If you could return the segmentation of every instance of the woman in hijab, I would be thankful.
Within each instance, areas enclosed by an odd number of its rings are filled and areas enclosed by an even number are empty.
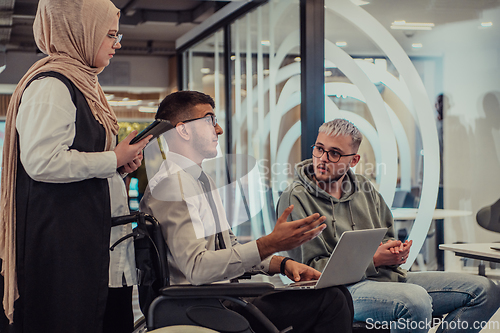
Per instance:
[[[142,160],[142,151],[150,137],[130,146],[134,132],[117,145],[118,122],[104,95],[97,76],[107,65],[120,45],[121,36],[118,32],[119,10],[108,0],[40,0],[33,28],[36,42],[40,50],[48,56],[35,63],[20,81],[11,99],[7,115],[2,167],[0,243],[0,256],[3,260],[2,271],[5,280],[3,306],[8,319],[14,322],[16,332],[131,332],[133,324],[132,303],[132,285],[136,283],[133,247],[130,241],[121,243],[110,255],[109,246],[117,239],[131,231],[131,226],[110,227],[111,216],[128,215],[127,195],[122,176],[137,169]]]

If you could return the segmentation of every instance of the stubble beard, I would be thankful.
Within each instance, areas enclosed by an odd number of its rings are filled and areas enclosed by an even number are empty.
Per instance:
[[[336,183],[347,173],[348,169],[346,169],[343,173],[339,174],[330,175],[326,177],[324,176],[326,175],[320,175],[318,178],[318,173],[319,173],[316,169],[315,172],[315,180],[319,187],[324,188],[329,188]]]
[[[211,140],[209,140],[205,137],[200,136],[195,132],[194,146],[198,151],[199,154],[205,159],[215,158],[217,155],[217,148],[211,149],[208,147],[214,142]]]

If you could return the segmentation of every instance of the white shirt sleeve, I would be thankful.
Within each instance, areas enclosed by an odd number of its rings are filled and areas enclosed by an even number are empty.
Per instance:
[[[256,241],[241,244],[236,241],[228,229],[222,232],[227,249],[215,250],[215,235],[211,226],[215,223],[212,211],[199,182],[186,172],[182,171],[178,173],[171,173],[154,187],[152,196],[148,189],[140,205],[140,210],[151,214],[159,220],[169,249],[169,261],[170,275],[172,284],[188,283],[197,285],[226,280],[240,276],[247,271],[266,270],[269,266],[267,262],[262,263]],[[222,203],[217,191],[214,191],[214,199],[222,226],[227,223]]]
[[[48,77],[31,82],[28,88],[24,91],[16,120],[16,128],[19,135],[20,159],[28,175],[34,180],[53,183],[75,182],[91,178],[111,178],[116,172],[116,156],[113,151],[101,152],[81,152],[69,149],[74,140],[75,132],[76,108],[71,100],[71,96],[66,85],[56,78]]]

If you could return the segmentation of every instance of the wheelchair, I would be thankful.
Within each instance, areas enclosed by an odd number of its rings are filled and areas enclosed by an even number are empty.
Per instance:
[[[126,239],[133,237],[136,256],[136,264],[138,271],[138,286],[140,307],[145,317],[147,331],[170,332],[163,327],[180,327],[185,325],[202,327],[213,331],[225,333],[237,332],[248,333],[254,332],[245,317],[223,305],[223,301],[229,301],[239,305],[262,324],[268,332],[277,333],[291,331],[291,326],[280,332],[269,319],[252,304],[242,298],[247,297],[257,297],[274,290],[274,285],[267,283],[241,283],[237,281],[198,286],[188,285],[170,285],[167,255],[167,245],[164,240],[160,224],[153,216],[140,212],[129,215],[113,218],[112,222],[113,226],[131,223],[138,223],[131,233],[121,238],[111,246],[110,251],[118,244]],[[138,329],[134,332],[145,332]]]

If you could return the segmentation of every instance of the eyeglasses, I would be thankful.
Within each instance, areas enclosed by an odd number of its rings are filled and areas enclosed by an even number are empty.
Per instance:
[[[321,147],[314,145],[311,146],[312,150],[312,155],[317,158],[321,158],[325,152],[326,154],[327,152],[327,157],[330,162],[337,163],[340,159],[341,157],[346,156],[352,156],[356,155],[356,153],[350,154],[340,154],[339,152],[332,150],[328,151]]]
[[[185,123],[201,119],[206,119],[207,123],[209,120],[213,126],[216,127],[218,123],[217,117],[213,114],[212,114],[205,115],[207,116],[191,119],[182,121],[180,122]]]
[[[119,34],[115,35],[107,34],[107,37],[115,39],[115,41],[113,45],[113,47],[117,45],[122,40],[123,34]]]

